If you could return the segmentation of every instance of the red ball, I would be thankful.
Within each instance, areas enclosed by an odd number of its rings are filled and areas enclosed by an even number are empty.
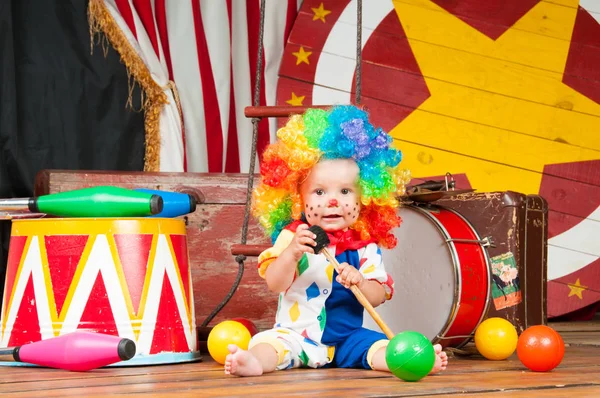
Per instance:
[[[550,371],[560,364],[564,356],[565,349],[562,337],[553,329],[547,326],[539,325],[527,328],[521,335],[518,340],[517,349],[517,354],[521,362],[528,368],[533,371],[540,372]]]
[[[238,322],[244,325],[249,332],[251,336],[253,336],[258,333],[258,329],[253,322],[245,318],[235,318],[230,320]]]

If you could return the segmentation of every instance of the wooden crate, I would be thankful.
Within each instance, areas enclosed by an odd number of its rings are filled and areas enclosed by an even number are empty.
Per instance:
[[[244,218],[248,179],[246,174],[171,173],[43,170],[36,177],[34,194],[39,195],[101,185],[110,185],[128,188],[143,188],[190,193],[201,201],[195,212],[185,216],[187,225],[188,243],[192,276],[197,326],[201,326],[204,321],[227,295],[235,280],[238,273],[238,265],[231,253],[231,245],[241,243],[241,231]],[[238,317],[245,317],[255,322],[259,329],[270,328],[274,322],[278,295],[269,291],[264,280],[259,277],[256,268],[256,258],[249,257],[245,264],[245,272],[238,288],[230,301],[210,323],[210,327],[223,320]],[[264,235],[258,224],[251,217],[248,235],[248,244],[268,244],[269,240]],[[204,339],[201,331],[200,340]]]

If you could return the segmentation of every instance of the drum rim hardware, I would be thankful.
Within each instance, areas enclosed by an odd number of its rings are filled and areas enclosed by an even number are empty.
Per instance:
[[[496,246],[494,241],[492,237],[491,236],[487,236],[482,239],[477,240],[467,239],[461,239],[457,238],[451,239],[446,239],[447,243],[451,242],[462,243],[477,243],[481,245],[483,247],[490,247],[495,248]]]

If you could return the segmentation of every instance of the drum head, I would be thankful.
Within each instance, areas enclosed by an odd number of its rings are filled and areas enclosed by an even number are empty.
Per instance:
[[[375,309],[395,334],[408,330],[420,332],[433,341],[440,333],[444,332],[460,296],[457,287],[457,270],[444,232],[427,213],[409,206],[400,208],[399,214],[403,221],[400,227],[393,231],[398,240],[397,246],[390,250],[382,249],[383,261],[387,271],[393,278],[395,285],[395,292],[393,298]],[[378,331],[382,331],[365,310],[364,327]]]

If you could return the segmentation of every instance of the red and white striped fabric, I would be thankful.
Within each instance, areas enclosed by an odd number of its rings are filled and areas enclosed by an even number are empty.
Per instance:
[[[252,135],[252,122],[244,117],[244,107],[252,105],[260,20],[260,0],[235,1],[167,0],[104,0],[107,7],[160,86],[164,87],[170,103],[162,111],[160,124],[161,138],[160,171],[227,172],[246,172],[249,166]],[[277,74],[285,43],[302,0],[266,1],[264,32],[263,72],[260,105],[274,105],[276,101]],[[263,120],[259,126],[259,151],[275,137],[276,121]],[[171,79],[177,86],[183,112],[184,126],[182,130],[174,100],[167,85]]]

